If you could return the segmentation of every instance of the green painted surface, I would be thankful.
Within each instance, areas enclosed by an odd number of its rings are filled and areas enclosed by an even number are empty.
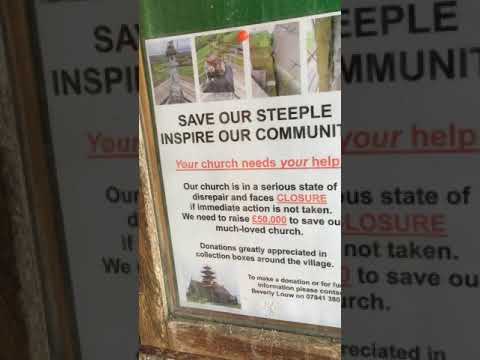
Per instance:
[[[259,23],[312,15],[340,10],[340,0],[141,0],[141,34],[144,39],[198,32]]]

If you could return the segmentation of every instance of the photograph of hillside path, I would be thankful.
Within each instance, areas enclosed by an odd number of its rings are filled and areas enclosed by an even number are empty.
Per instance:
[[[231,100],[245,98],[245,85],[244,62],[243,45],[238,32],[228,32],[212,35],[200,36],[196,38],[196,43],[197,65],[201,90],[201,101],[212,101]]]

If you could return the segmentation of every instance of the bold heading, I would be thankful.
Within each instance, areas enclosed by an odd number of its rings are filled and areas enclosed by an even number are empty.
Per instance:
[[[460,10],[460,6],[466,7],[468,2],[458,2],[454,0],[438,0],[432,1],[360,6],[342,9],[342,41],[357,40],[367,41],[360,49],[352,53],[347,51],[342,54],[342,78],[345,84],[368,84],[449,80],[478,78],[480,73],[480,46],[476,44],[470,45],[463,41],[461,17],[468,9]],[[451,38],[438,47],[430,40],[457,32],[458,40]],[[384,42],[383,51],[378,39],[390,37],[395,41]],[[374,47],[369,51],[368,40],[373,41]],[[416,37],[419,41],[411,41]],[[357,42],[355,48],[359,48]]]
[[[360,6],[352,9],[348,8],[342,9],[342,39],[386,36],[399,33],[413,35],[422,35],[435,33],[452,32],[459,30],[457,0],[449,0],[447,1],[439,1],[424,3],[413,3],[389,4],[374,6]]]
[[[93,95],[112,94],[117,93],[138,94],[138,73],[137,56],[139,36],[139,24],[119,24],[114,28],[104,24],[95,26],[92,32],[93,38],[93,42],[87,43],[92,45],[95,53],[113,56],[115,53],[120,55],[120,65],[109,64],[103,67],[98,66],[99,61],[93,57],[91,59],[95,63],[88,66],[88,55],[80,61],[86,65],[82,67],[56,69],[51,71],[51,77],[54,95],[57,96],[72,96]],[[86,50],[85,54],[89,54]]]
[[[298,106],[260,108],[255,111],[244,109],[244,110],[198,113],[180,114],[177,119],[178,126],[189,130],[174,132],[164,132],[160,134],[160,141],[162,145],[194,144],[204,144],[220,142],[224,143],[231,142],[276,141],[333,138],[341,135],[340,124],[333,123],[290,125],[289,121],[299,121],[303,120],[314,121],[328,121],[334,117],[332,104],[319,104]],[[269,124],[275,122],[285,122],[285,126],[272,126],[253,128],[251,124]],[[229,125],[237,125],[233,129]],[[223,130],[222,126],[229,127]]]

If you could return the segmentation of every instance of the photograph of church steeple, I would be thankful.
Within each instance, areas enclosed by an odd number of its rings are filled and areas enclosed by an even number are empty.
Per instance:
[[[216,279],[216,275],[212,268],[208,265],[205,265],[200,272],[201,274],[201,281],[191,280],[186,294],[188,301],[197,303],[217,305],[230,307],[241,308],[241,305],[238,300],[237,296],[232,295],[225,287],[217,283]]]
[[[161,40],[149,42],[149,49],[151,69],[155,101],[157,105],[187,103],[196,102],[191,46],[191,39],[178,39],[176,40]]]

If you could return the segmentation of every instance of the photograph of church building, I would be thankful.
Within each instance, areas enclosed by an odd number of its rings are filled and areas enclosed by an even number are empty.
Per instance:
[[[200,273],[201,280],[197,280],[191,279],[187,292],[187,298],[190,302],[194,302],[204,304],[218,305],[237,308],[241,307],[237,296],[232,295],[223,285],[218,283],[216,279],[216,275],[213,269],[208,265],[204,265]]]

